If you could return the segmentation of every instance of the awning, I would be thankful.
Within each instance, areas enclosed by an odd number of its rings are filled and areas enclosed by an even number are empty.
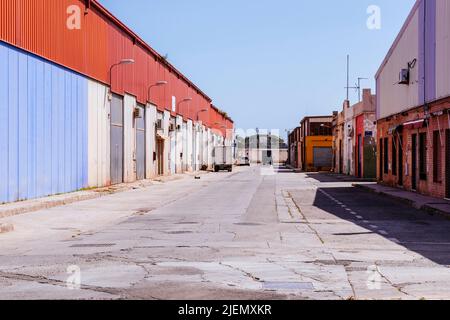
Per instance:
[[[406,129],[412,130],[413,129],[419,129],[424,127],[426,123],[426,120],[424,119],[421,119],[417,120],[404,123],[403,126]]]

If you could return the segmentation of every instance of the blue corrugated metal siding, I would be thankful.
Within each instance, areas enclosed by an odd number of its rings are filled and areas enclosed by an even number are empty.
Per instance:
[[[0,202],[9,202],[74,191],[86,187],[88,179],[87,148],[87,80],[82,76],[0,42]]]

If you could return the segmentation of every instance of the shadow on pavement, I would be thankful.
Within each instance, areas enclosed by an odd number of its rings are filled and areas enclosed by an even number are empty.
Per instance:
[[[450,265],[450,221],[438,215],[434,216],[387,197],[366,192],[353,187],[344,187],[334,188],[319,188],[314,199],[313,205],[329,214],[344,220],[350,221],[366,229],[371,232],[376,233],[409,249],[432,261],[441,265]],[[345,207],[335,201],[341,202]]]
[[[375,179],[363,179],[347,175],[332,173],[326,173],[320,172],[322,173],[308,173],[305,175],[309,178],[314,179],[320,182],[330,183],[331,182],[375,182]]]

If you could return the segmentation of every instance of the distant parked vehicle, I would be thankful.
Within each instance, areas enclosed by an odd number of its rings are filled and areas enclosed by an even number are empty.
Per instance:
[[[250,161],[248,157],[240,157],[238,160],[237,164],[240,166],[250,166]]]
[[[225,171],[232,172],[233,166],[232,147],[221,146],[220,147],[216,147],[213,152],[214,162],[214,171],[217,172],[224,170]]]

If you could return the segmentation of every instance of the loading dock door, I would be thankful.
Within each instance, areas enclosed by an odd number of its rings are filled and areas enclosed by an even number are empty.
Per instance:
[[[313,163],[314,163],[314,167],[319,170],[322,168],[330,168],[332,167],[333,155],[332,148],[328,147],[314,147],[313,154],[314,158]]]
[[[136,180],[145,180],[145,157],[146,159],[145,152],[145,107],[141,106],[136,107],[139,108],[141,117],[135,119],[136,127]]]
[[[124,160],[123,155],[124,133],[124,129],[123,104],[123,98],[117,95],[113,95],[111,106],[111,172],[111,184],[118,184],[123,182],[123,164]]]

